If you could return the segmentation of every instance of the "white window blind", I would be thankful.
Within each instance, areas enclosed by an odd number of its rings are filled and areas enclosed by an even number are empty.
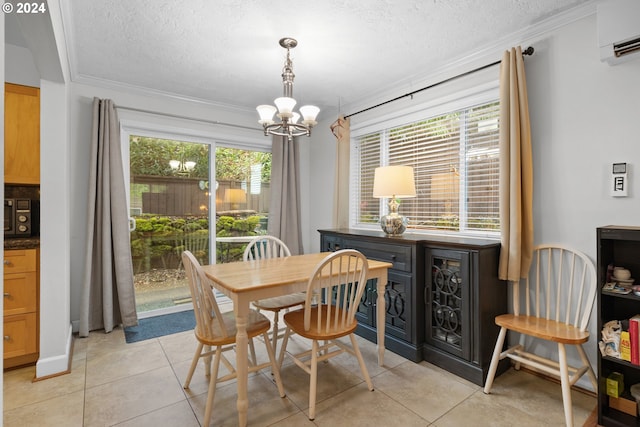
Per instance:
[[[499,103],[494,101],[402,125],[369,133],[355,138],[358,169],[355,173],[355,187],[353,205],[355,226],[376,223],[386,211],[386,199],[379,200],[372,197],[374,169],[386,165],[408,165],[414,168],[417,197],[401,200],[400,213],[409,217],[409,228],[417,230],[437,229],[467,232],[499,230],[499,167],[498,160],[499,148],[498,135]]]

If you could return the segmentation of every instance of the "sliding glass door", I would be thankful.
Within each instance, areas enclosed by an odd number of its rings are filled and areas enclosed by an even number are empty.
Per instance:
[[[202,264],[240,261],[247,242],[258,235],[266,234],[270,193],[271,153],[226,145],[217,146],[206,142],[196,142],[131,134],[128,139],[129,205],[132,225],[131,246],[137,309],[141,318],[190,308],[191,299],[180,254],[185,250],[191,251]]]
[[[141,313],[157,310],[166,311],[179,310],[181,305],[190,303],[191,299],[181,259],[182,250],[190,250],[203,265],[211,262],[211,239],[216,233],[211,229],[210,193],[208,187],[210,179],[210,144],[198,143],[131,135],[129,140],[130,192],[130,215],[135,226],[131,233],[131,246],[137,309]]]

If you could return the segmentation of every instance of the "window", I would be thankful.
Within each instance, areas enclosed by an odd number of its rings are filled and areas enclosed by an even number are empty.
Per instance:
[[[351,219],[354,226],[373,226],[388,209],[386,199],[377,199],[372,197],[374,171],[378,166],[393,165],[408,165],[414,168],[417,198],[401,199],[399,212],[410,219],[408,227],[411,231],[427,230],[447,230],[472,234],[480,232],[489,233],[499,232],[499,103],[495,100],[470,107],[461,108],[380,130],[371,131],[371,126],[361,134],[354,132],[355,152],[353,167]]]

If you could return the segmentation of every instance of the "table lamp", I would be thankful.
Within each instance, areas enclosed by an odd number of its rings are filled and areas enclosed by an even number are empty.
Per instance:
[[[409,219],[398,214],[398,210],[399,204],[396,199],[408,198],[416,196],[413,168],[409,166],[384,166],[375,169],[373,192],[373,197],[378,198],[389,198],[389,214],[381,216],[380,222],[382,230],[389,236],[400,236],[405,230]]]
[[[246,203],[246,193],[244,189],[226,189],[224,199],[225,202],[231,204],[231,209],[235,210],[239,209],[239,204],[243,204]]]

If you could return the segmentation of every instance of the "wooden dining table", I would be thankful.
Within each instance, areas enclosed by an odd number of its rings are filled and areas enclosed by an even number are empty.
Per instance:
[[[250,261],[208,265],[203,266],[204,271],[214,287],[233,301],[237,329],[236,340],[237,402],[239,426],[246,426],[248,406],[248,338],[246,330],[251,301],[285,295],[306,290],[310,278],[317,265],[330,253],[326,252]],[[377,279],[377,340],[378,362],[381,367],[384,362],[385,302],[385,288],[387,281],[387,271],[392,265],[391,263],[372,260],[368,260],[368,279]]]

